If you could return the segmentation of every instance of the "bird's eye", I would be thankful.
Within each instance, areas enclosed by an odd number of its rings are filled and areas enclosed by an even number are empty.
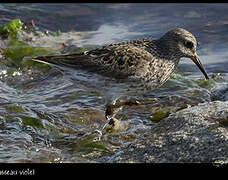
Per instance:
[[[193,44],[193,43],[189,41],[185,41],[185,43],[184,43],[187,48],[192,49],[194,45]]]

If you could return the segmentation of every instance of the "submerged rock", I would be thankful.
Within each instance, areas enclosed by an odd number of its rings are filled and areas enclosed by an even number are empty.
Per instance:
[[[162,120],[155,126],[154,126],[150,132],[143,135],[130,144],[123,148],[109,159],[109,162],[141,162],[166,163],[189,162],[210,162],[219,163],[228,161],[228,127],[227,129],[228,121],[228,102],[214,101],[215,102],[203,103],[196,106],[179,111]]]
[[[217,87],[212,91],[211,96],[212,100],[228,101],[228,84],[224,84],[226,85],[221,85]]]

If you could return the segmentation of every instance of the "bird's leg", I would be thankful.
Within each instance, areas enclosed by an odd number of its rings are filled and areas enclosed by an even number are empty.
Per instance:
[[[114,102],[110,103],[109,102],[106,106],[105,114],[106,122],[100,130],[95,130],[95,133],[96,131],[99,135],[98,134],[98,139],[94,139],[97,140],[95,141],[100,140],[101,136],[103,135],[102,133],[106,126],[109,125],[114,126],[115,121],[114,120],[115,112],[115,108],[121,107],[119,103],[117,107],[116,102],[115,100]]]
[[[134,99],[127,99],[129,100],[121,101],[117,101],[117,102],[115,101],[111,103],[109,103],[106,105],[105,116],[105,117],[107,121],[101,129],[102,130],[96,130],[96,132],[98,132],[101,138],[102,135],[102,132],[105,128],[107,125],[115,126],[115,122],[114,117],[116,113],[115,112],[116,109],[118,108],[122,108],[122,107],[127,105],[128,106],[138,105],[140,104],[139,101],[138,101]]]
[[[107,119],[108,123],[106,123],[114,126],[114,120],[113,120],[115,109],[115,107],[116,109],[115,104],[107,104],[106,107],[105,113],[106,121]]]
[[[123,101],[119,101],[109,104],[106,105],[106,107],[105,116],[108,122],[105,125],[102,129],[104,129],[105,128],[107,124],[114,126],[115,126],[115,122],[114,118],[115,114],[115,109],[120,108],[122,108],[124,106],[133,106],[147,104],[149,103],[147,102],[143,99],[138,99],[130,98],[132,99],[128,99]],[[158,98],[151,98],[149,99],[150,103],[156,101],[158,101]]]
[[[115,114],[115,109],[120,108],[122,108],[124,106],[131,106],[145,104],[143,103],[148,104],[143,101],[145,100],[139,100],[135,99],[131,98],[133,99],[128,99],[124,101],[115,101],[111,103],[106,104],[105,117],[107,121],[101,129],[102,130],[97,130],[95,131],[99,133],[99,137],[98,138],[100,139],[102,135],[103,130],[104,130],[107,125],[111,125],[112,127],[115,126],[115,121],[114,117],[116,113]],[[150,101],[156,101],[159,99],[155,98],[150,98]]]
[[[120,108],[122,108],[124,106],[129,106],[138,105],[141,103],[135,99],[128,99],[128,100],[116,102],[113,104],[107,104],[106,107],[105,116],[107,120],[109,120],[108,124],[114,126],[115,124],[115,120],[113,119],[115,114],[114,115],[115,109]]]

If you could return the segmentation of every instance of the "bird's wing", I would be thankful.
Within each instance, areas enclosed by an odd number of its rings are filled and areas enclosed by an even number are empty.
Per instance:
[[[135,46],[131,44],[116,44],[114,45],[106,46],[93,50],[83,53],[78,53],[66,55],[62,55],[44,56],[35,57],[34,60],[45,63],[57,65],[64,66],[76,67],[84,69],[104,75],[109,76],[121,78],[125,78],[129,76],[142,76],[148,66],[149,61],[153,58],[151,54],[145,50],[141,48]]]
[[[89,65],[91,64],[92,60],[91,60],[92,58],[83,53],[73,53],[75,54],[60,55],[56,55],[40,56],[34,57],[33,60],[36,61],[52,65],[72,66]]]

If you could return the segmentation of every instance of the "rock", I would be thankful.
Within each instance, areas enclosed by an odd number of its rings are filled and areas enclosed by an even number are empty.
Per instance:
[[[214,100],[224,101],[228,101],[228,84],[224,84],[226,85],[221,85],[216,87],[211,93],[211,99]]]
[[[202,162],[209,163],[207,162],[221,163],[228,162],[228,131],[227,127],[228,121],[228,102],[214,101],[215,102],[203,103],[196,106],[179,111],[160,121],[157,125],[153,127],[151,131],[142,135],[139,139],[127,146],[122,148],[114,155],[109,160],[109,162],[134,162],[167,163],[196,162]]]

